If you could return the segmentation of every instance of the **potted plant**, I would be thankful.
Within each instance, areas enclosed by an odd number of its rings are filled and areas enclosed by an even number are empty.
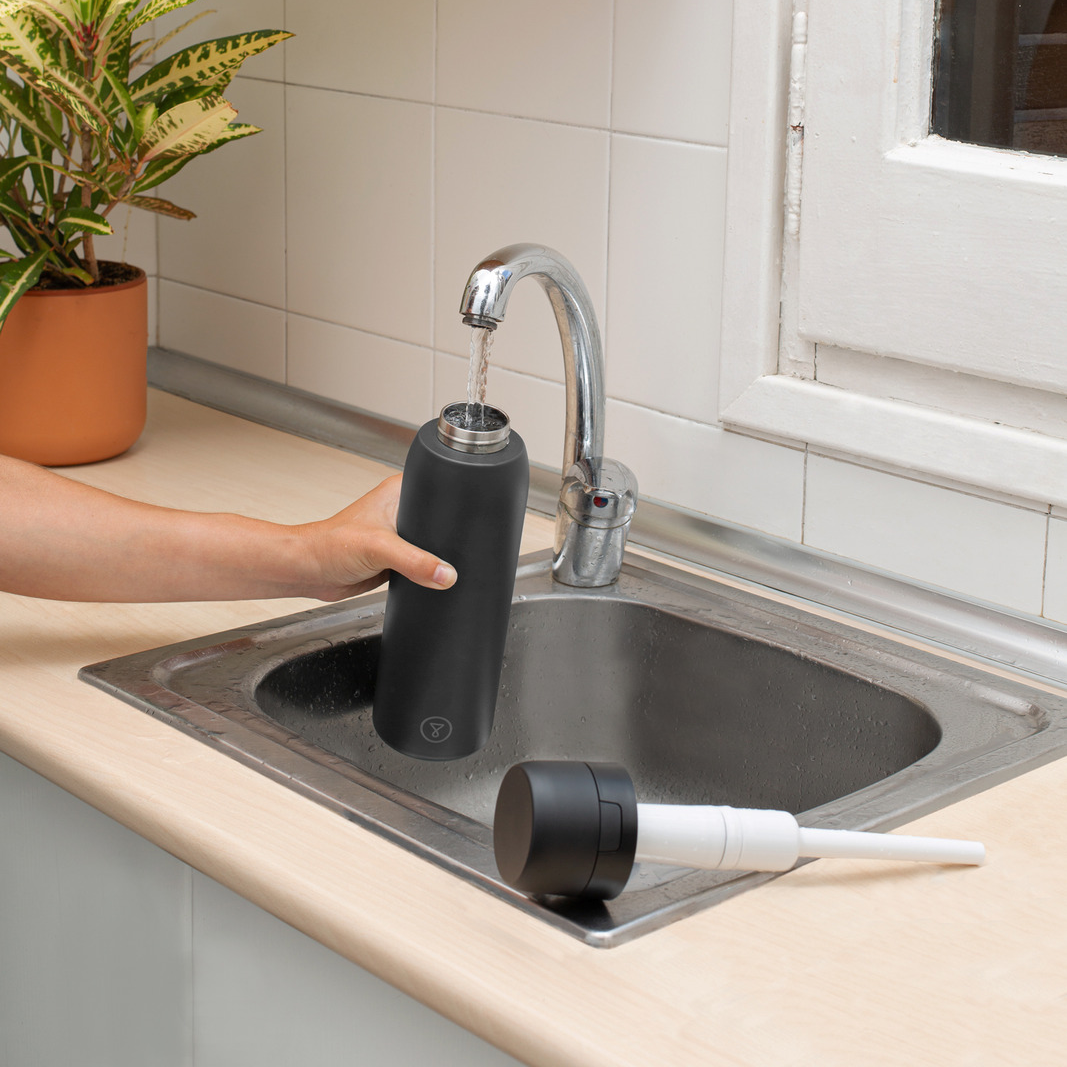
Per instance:
[[[259,130],[235,121],[236,111],[222,95],[244,60],[291,36],[283,31],[263,30],[203,42],[159,58],[161,48],[195,18],[157,40],[151,35],[158,19],[196,0],[0,0],[0,218],[9,235],[0,268],[0,452],[51,465],[90,462],[126,451],[144,428],[147,337],[147,280],[140,268],[97,260],[93,238],[113,232],[109,215],[121,203],[183,220],[195,215],[159,196],[157,187],[196,157]]]

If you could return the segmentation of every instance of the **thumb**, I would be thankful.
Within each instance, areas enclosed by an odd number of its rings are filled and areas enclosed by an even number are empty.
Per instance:
[[[389,539],[390,543],[379,557],[383,569],[390,569],[402,575],[415,583],[429,588],[442,589],[450,588],[457,580],[457,572],[451,564],[428,552],[413,545],[396,535],[392,535]]]

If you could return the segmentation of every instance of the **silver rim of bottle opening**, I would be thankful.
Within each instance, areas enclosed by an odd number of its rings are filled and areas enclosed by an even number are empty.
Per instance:
[[[507,446],[510,433],[510,421],[505,412],[488,405],[469,405],[465,402],[457,402],[446,405],[441,411],[437,426],[437,437],[447,446],[458,451],[469,453],[491,453],[499,451]],[[481,409],[476,419],[470,409]]]

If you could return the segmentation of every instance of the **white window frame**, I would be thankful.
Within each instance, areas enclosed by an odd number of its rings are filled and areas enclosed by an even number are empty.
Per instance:
[[[974,487],[1067,507],[1067,426],[1061,436],[1055,418],[1046,419],[1041,433],[1021,421],[946,409],[943,400],[895,399],[893,390],[843,388],[817,380],[818,345],[871,354],[899,372],[928,368],[1003,383],[1004,411],[1011,410],[1013,389],[1062,405],[1067,388],[1067,160],[959,144],[926,135],[934,0],[807,0],[808,40],[795,43],[792,0],[748,0],[735,5],[719,412],[725,426]]]

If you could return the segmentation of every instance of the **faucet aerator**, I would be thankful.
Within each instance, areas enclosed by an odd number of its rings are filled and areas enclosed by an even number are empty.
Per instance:
[[[462,320],[465,325],[476,328],[482,328],[491,330],[495,330],[500,323],[496,320],[474,314],[465,314]]]

